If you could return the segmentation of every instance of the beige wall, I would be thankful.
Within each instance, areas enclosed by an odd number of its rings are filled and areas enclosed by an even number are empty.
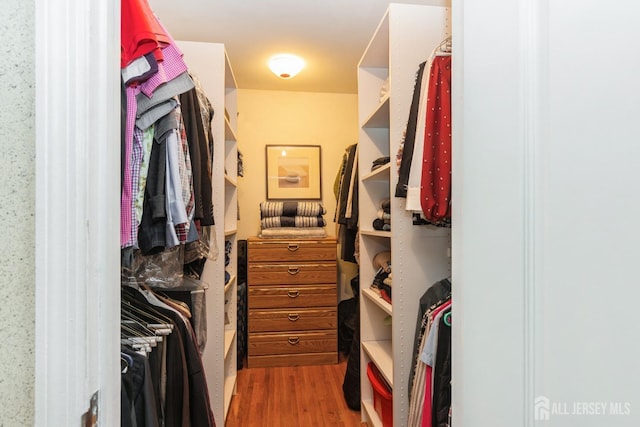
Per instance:
[[[265,146],[272,144],[291,144],[320,145],[322,159],[322,200],[327,211],[324,217],[327,223],[327,235],[335,235],[335,224],[333,220],[336,204],[333,187],[346,147],[357,142],[358,132],[357,109],[357,95],[351,94],[272,91],[240,89],[238,93],[238,148],[243,153],[244,177],[238,178],[238,193],[240,216],[238,224],[238,239],[244,239],[258,234],[260,222],[259,204],[266,199],[265,168]]]
[[[8,0],[2,3],[3,11],[0,15],[0,25],[3,35],[3,59],[0,63],[0,181],[0,227],[2,231],[0,242],[0,377],[0,426],[24,426],[33,425],[34,416],[35,346],[35,248],[34,222],[35,204],[35,109],[34,105],[35,93],[35,58],[34,1]]]

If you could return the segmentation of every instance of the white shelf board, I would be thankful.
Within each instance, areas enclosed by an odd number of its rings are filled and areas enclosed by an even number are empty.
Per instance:
[[[225,140],[228,141],[236,141],[238,140],[235,132],[231,125],[231,124],[227,117],[225,117]]]
[[[229,280],[228,283],[225,284],[224,288],[224,292],[225,294],[232,288],[234,283],[235,283],[236,277],[236,275],[232,275]]]
[[[392,316],[392,305],[386,301],[375,291],[369,288],[360,289],[365,297],[366,297],[376,305],[388,314]]]
[[[361,229],[360,231],[360,235],[365,236],[371,236],[378,237],[391,238],[392,236],[392,232],[390,231],[376,230],[367,230]]]
[[[370,358],[378,368],[389,386],[393,388],[393,363],[392,340],[383,340],[381,341],[366,341],[362,342],[362,347]]]
[[[224,419],[226,420],[232,397],[234,394],[236,386],[237,375],[235,374],[226,377],[224,383]]]
[[[374,408],[372,401],[364,400],[362,402],[362,407],[366,414],[368,419],[373,427],[383,427],[383,424]]]
[[[225,230],[224,235],[225,233],[225,237],[231,236],[237,233],[237,228],[232,228],[234,229]]]
[[[228,185],[235,187],[237,186],[237,180],[229,175],[227,174],[224,175],[225,183]]]
[[[232,346],[236,334],[236,330],[232,330],[225,330],[224,333],[224,358],[226,359]]]
[[[378,168],[363,176],[362,179],[363,182],[370,181],[389,181],[390,177],[391,162],[390,162]]]
[[[376,108],[362,124],[362,128],[389,128],[390,100],[389,93],[381,99],[381,101]]]
[[[389,22],[388,11],[387,11],[378,25],[358,64],[358,68],[367,67],[389,67]]]

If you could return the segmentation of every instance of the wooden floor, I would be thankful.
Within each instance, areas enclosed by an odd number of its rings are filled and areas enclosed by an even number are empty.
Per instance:
[[[331,365],[273,368],[244,368],[238,371],[237,386],[237,393],[232,400],[226,422],[227,427],[360,427],[360,412],[349,409],[344,399],[342,388],[347,362],[341,357],[340,363]]]

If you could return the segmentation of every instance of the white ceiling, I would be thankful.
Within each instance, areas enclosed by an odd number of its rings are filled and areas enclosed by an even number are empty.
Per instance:
[[[239,87],[245,89],[348,93],[356,93],[356,66],[390,1],[386,0],[323,0],[319,1],[303,0],[149,0],[150,5],[174,39],[224,43]],[[296,54],[305,58],[307,66],[299,75],[289,80],[279,79],[268,70],[267,63],[270,56],[284,52]],[[448,0],[399,0],[393,2],[402,3],[446,5]]]

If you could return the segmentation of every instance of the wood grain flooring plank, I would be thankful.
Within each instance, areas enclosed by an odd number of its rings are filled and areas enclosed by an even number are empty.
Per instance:
[[[367,426],[360,423],[360,412],[349,409],[344,399],[342,388],[346,366],[346,360],[342,355],[338,364],[287,367],[245,368],[238,371],[237,393],[232,399],[225,426],[230,427],[356,427]]]

